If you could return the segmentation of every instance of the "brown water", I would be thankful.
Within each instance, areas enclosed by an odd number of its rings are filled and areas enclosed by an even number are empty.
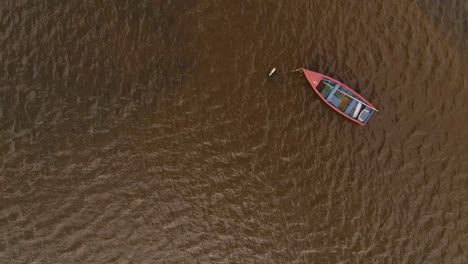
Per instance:
[[[466,3],[462,1],[223,1],[83,1],[2,1],[0,5],[0,263],[468,263],[468,193],[468,94],[466,86]],[[337,78],[356,89],[380,109],[365,128],[350,122],[321,102],[301,74],[288,72],[302,66]],[[277,74],[267,79],[267,72],[277,66]]]

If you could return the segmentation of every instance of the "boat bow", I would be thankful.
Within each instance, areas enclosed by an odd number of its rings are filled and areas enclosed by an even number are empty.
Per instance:
[[[305,75],[309,82],[313,87],[313,88],[317,88],[318,85],[323,76],[323,75],[306,69],[302,69]]]

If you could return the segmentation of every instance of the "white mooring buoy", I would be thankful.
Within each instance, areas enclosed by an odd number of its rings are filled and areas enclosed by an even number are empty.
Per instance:
[[[270,77],[275,73],[276,69],[277,68],[273,68],[268,75]]]

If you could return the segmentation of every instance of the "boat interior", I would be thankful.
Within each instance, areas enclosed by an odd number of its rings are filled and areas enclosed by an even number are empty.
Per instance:
[[[374,111],[373,109],[368,106],[363,102],[357,98],[355,94],[339,84],[331,80],[324,78],[322,78],[317,87],[317,89],[320,93],[321,96],[338,110],[351,118],[359,121],[363,123],[367,122]]]

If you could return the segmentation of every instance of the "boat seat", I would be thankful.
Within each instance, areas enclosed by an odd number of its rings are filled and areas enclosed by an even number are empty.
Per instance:
[[[350,116],[352,111],[357,104],[358,102],[356,100],[352,100],[350,104],[348,106],[344,112],[346,114]]]
[[[326,99],[326,100],[330,102],[336,91],[339,87],[338,83],[337,85],[335,85],[333,89],[330,93]]]

